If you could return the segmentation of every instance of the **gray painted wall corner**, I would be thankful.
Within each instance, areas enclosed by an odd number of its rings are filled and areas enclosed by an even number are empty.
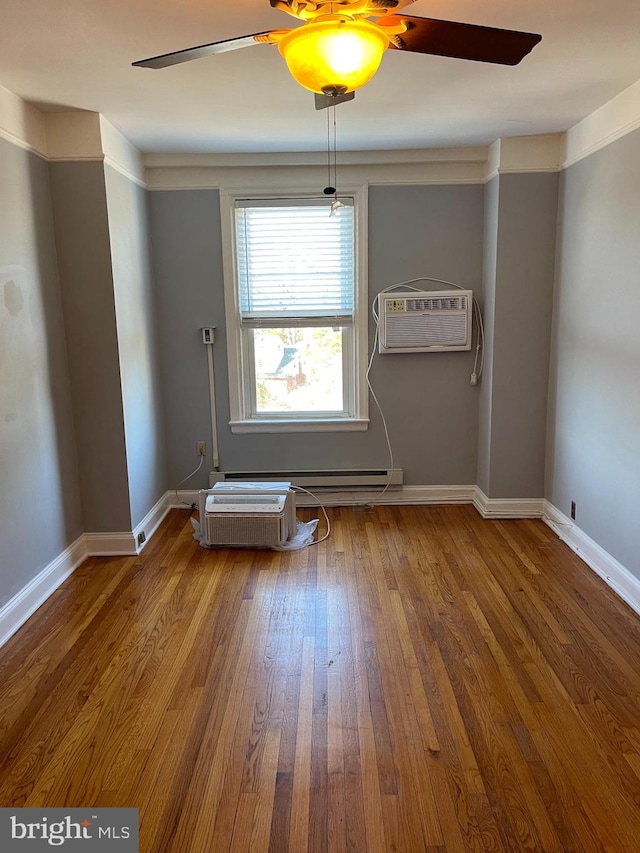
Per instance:
[[[166,458],[159,375],[159,344],[156,329],[156,312],[151,269],[147,207],[147,192],[115,169],[105,166],[105,178],[112,266],[119,363],[126,451],[126,459],[132,528],[136,527],[167,490]]]
[[[71,395],[47,164],[35,155],[0,139],[0,357],[0,573],[0,607],[10,600],[82,533],[82,519]]]
[[[640,290],[637,271],[640,267],[640,131],[636,130],[568,168],[562,175],[551,371],[550,375],[547,462],[547,499],[569,517],[571,501],[576,503],[576,525],[640,580],[640,336],[638,329]]]
[[[66,336],[79,464],[79,472],[85,530],[92,532],[127,531],[131,528],[122,399],[104,168],[103,162],[50,163],[50,172],[57,251],[65,319]]]
[[[558,201],[558,175],[554,173],[528,174],[504,174],[498,178],[495,281],[492,305],[485,304],[488,320],[491,365],[489,370],[490,390],[484,393],[482,417],[485,455],[489,460],[479,467],[490,498],[543,498],[547,423],[547,405]],[[487,454],[486,433],[490,436]],[[493,284],[489,281],[487,294]]]

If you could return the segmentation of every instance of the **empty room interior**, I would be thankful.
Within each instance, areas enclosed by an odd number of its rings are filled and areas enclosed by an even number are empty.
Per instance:
[[[21,838],[47,843],[47,810],[87,810],[84,838],[118,809],[131,809],[128,841],[144,853],[283,853],[504,851],[633,853],[640,847],[640,5],[627,0],[606,4],[453,0],[236,0],[232,3],[4,0],[0,11],[0,626],[0,847],[19,851]]]

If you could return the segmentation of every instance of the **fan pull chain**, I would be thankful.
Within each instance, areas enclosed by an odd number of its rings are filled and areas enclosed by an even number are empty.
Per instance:
[[[333,200],[330,209],[330,215],[334,215],[338,209],[345,205],[338,199],[337,184],[337,123],[335,109],[335,105],[327,109],[327,162],[328,184],[322,192],[327,196],[333,195]],[[333,121],[333,137],[331,133],[331,117]],[[333,171],[333,182],[332,179],[332,169]],[[331,111],[332,116],[328,115]]]
[[[334,172],[333,185],[335,189],[334,195],[337,202],[337,129],[336,108],[334,105],[331,109],[333,116],[333,160]]]
[[[344,207],[344,203],[339,200],[337,188],[338,183],[337,178],[337,123],[335,111],[336,107],[332,106],[333,116],[333,157],[334,179],[333,183],[334,189],[334,199],[331,205],[330,211],[330,215],[335,215],[338,210],[342,207]]]
[[[327,118],[327,178],[328,184],[324,191],[326,195],[332,194],[335,190],[331,182],[331,147],[330,124],[330,110],[328,107],[326,112]]]
[[[333,195],[337,199],[336,174],[336,159],[335,144],[336,136],[335,125],[336,121],[335,116],[335,106],[327,108],[327,162],[328,184],[323,191],[324,195],[328,196]],[[331,110],[333,113],[334,132],[333,139],[333,169],[334,175],[332,184],[332,145],[330,115]]]

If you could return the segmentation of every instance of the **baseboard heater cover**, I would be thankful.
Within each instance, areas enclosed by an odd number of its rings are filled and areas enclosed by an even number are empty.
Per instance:
[[[265,481],[288,481],[295,485],[310,489],[350,489],[378,487],[401,488],[403,484],[403,470],[398,468],[390,469],[330,469],[242,471],[210,472],[209,479],[210,488],[220,482]]]

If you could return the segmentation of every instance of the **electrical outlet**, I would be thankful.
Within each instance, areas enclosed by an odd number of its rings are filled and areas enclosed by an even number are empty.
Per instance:
[[[571,505],[570,516],[572,520],[576,520],[576,503],[575,501],[571,501]]]
[[[196,444],[196,449],[197,455],[202,456],[206,456],[206,442],[204,441],[198,441]]]

